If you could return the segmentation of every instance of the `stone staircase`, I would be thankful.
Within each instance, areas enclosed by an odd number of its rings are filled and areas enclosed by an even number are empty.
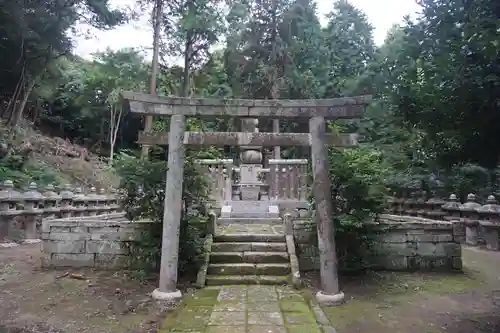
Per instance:
[[[256,234],[242,233],[240,234],[227,234],[215,235],[212,246],[206,280],[206,285],[262,284],[287,284],[291,273],[290,262],[284,234]]]

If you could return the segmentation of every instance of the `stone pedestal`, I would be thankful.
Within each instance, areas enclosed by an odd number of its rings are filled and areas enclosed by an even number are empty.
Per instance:
[[[468,221],[466,223],[466,233],[465,231],[466,237],[466,244],[469,245],[476,246],[478,243],[478,222]]]
[[[498,224],[487,221],[481,221],[481,223],[480,223],[484,230],[484,237],[487,249],[497,251],[500,249],[500,239],[499,237],[500,225]]]
[[[246,201],[255,201],[260,199],[260,186],[258,185],[245,184],[240,186],[241,192],[241,200]]]
[[[260,198],[259,193],[260,195],[261,184],[258,180],[258,175],[261,168],[261,164],[248,164],[240,166],[240,175],[241,179],[240,182],[241,200],[259,200]]]

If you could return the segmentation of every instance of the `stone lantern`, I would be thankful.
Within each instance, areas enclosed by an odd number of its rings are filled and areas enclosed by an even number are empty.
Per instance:
[[[402,201],[401,202],[401,198],[398,197],[396,191],[395,193],[394,191],[393,196],[389,197],[387,201],[388,205],[388,209],[390,213],[395,215],[399,215],[401,214],[401,210],[400,206]]]
[[[58,207],[59,203],[61,200],[61,196],[56,193],[53,185],[49,184],[46,188],[44,194],[43,192],[44,200],[44,206],[43,213],[44,217],[49,218],[55,218],[57,213],[59,212],[59,208]]]
[[[479,222],[479,229],[478,236],[480,244],[485,244],[487,249],[494,250],[499,250],[499,241],[500,219],[500,205],[498,205],[496,200],[494,196],[490,195],[487,200],[487,203],[481,207],[477,209],[481,218]]]
[[[436,220],[443,220],[446,214],[442,207],[447,203],[446,201],[436,196],[435,192],[429,199],[426,203],[427,209],[427,214],[428,218]]]
[[[106,192],[104,188],[100,188],[98,196],[97,207],[96,206],[97,212],[97,214],[100,215],[108,212],[109,211],[108,204],[108,198]]]
[[[395,206],[396,208],[394,201],[395,203],[395,198],[393,197],[388,197],[387,200],[387,209],[390,214],[395,214]]]
[[[37,223],[38,217],[42,215],[42,211],[40,207],[43,203],[44,198],[42,194],[38,191],[36,183],[33,182],[29,185],[28,190],[23,195],[25,205],[24,215],[25,213],[25,238],[28,240],[32,240],[37,239]]]
[[[67,218],[72,216],[73,214],[73,202],[74,194],[71,190],[71,186],[68,184],[66,184],[60,193],[61,200],[60,203],[60,207],[61,217],[63,218]]]
[[[417,200],[418,194],[415,190],[410,193],[410,197],[406,200],[405,205],[407,208],[405,214],[411,216],[417,216],[418,214]]]
[[[415,207],[416,215],[419,217],[423,218],[427,218],[428,217],[427,210],[427,192],[425,191],[421,191],[416,200],[415,201]]]
[[[3,184],[3,188],[0,192],[0,242],[10,237],[11,236],[13,225],[13,218],[21,213],[17,208],[18,204],[22,202],[22,195],[18,192],[14,190],[14,183],[10,180],[6,180]]]
[[[98,212],[98,205],[100,198],[100,197],[97,193],[95,187],[91,187],[87,196],[86,195],[87,211],[89,216],[96,216]]]
[[[85,195],[80,187],[76,187],[74,191],[73,204],[73,215],[77,217],[80,217],[85,215],[87,209],[86,205],[87,201],[87,199]]]
[[[453,234],[455,242],[462,244],[466,243],[465,242],[465,223],[461,219],[461,212],[460,210],[461,204],[458,200],[457,196],[455,194],[451,194],[447,202],[440,207],[445,212],[444,220],[452,222],[453,226]]]
[[[474,245],[474,246],[478,244],[478,224],[479,216],[478,209],[482,206],[476,202],[476,195],[472,194],[468,194],[466,202],[460,206],[461,216],[462,214],[462,220],[465,225],[465,234],[466,238],[465,242],[469,245]]]
[[[451,194],[449,197],[448,201],[441,206],[441,208],[446,214],[444,217],[445,220],[450,221],[456,221],[460,220],[461,216],[461,212],[460,210],[461,204],[455,194]]]
[[[119,194],[118,194],[116,189],[112,187],[110,187],[107,201],[108,201],[109,212],[112,213],[120,212],[121,210],[121,206],[119,200]],[[139,191],[138,189],[138,193],[140,191],[141,194],[138,194],[138,197],[142,197],[144,195],[142,187],[141,186]]]

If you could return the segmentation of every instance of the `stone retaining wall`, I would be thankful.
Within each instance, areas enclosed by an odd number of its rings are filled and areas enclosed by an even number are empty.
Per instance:
[[[94,217],[83,217],[79,219],[74,217],[65,219],[44,220],[42,227],[42,248],[43,254],[42,267],[84,267],[114,269],[126,267],[127,261],[127,252],[125,243],[134,239],[138,228],[145,222],[131,222],[125,219],[123,213]]]
[[[430,220],[425,218],[389,215],[382,215],[381,222],[372,224],[374,245],[372,255],[367,260],[372,269],[397,270],[425,270],[429,269],[444,270],[461,270],[462,266],[460,235],[456,235],[453,222]],[[294,235],[298,249],[300,269],[304,271],[319,269],[319,255],[317,247],[317,239],[315,225],[306,219],[294,219]]]

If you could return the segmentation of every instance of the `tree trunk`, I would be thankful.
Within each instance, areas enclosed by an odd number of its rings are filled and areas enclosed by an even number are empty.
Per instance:
[[[24,80],[25,78],[24,73],[25,69],[25,65],[23,65],[21,74],[18,81],[12,96],[7,106],[3,111],[2,116],[2,118],[6,119],[4,118],[10,119],[12,113],[14,109],[20,93],[24,85]]]
[[[112,106],[112,107],[110,123],[110,154],[108,162],[110,166],[113,164],[114,147],[115,147],[120,125],[123,110],[120,106],[120,108],[117,114],[116,107],[116,105]]]
[[[36,83],[36,78],[31,81],[29,86],[28,87],[25,91],[24,96],[22,101],[11,115],[10,119],[9,120],[9,124],[13,127],[17,126],[19,123],[22,117],[25,107],[30,96],[33,90]]]
[[[156,95],[156,88],[159,62],[160,34],[162,12],[163,4],[163,0],[155,0],[154,25],[154,29],[153,52],[152,69],[150,85],[150,95]],[[153,121],[153,116],[147,115],[145,118],[145,122],[144,131],[150,133]],[[141,158],[147,158],[149,154],[149,145],[142,145]]]

